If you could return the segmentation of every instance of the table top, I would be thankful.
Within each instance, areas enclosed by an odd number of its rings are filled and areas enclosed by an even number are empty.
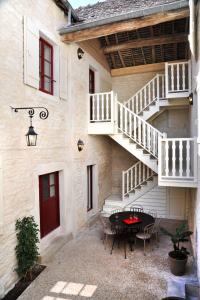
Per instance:
[[[122,211],[124,212],[119,212],[111,215],[109,218],[109,219],[112,224],[116,223],[124,225],[130,227],[134,226],[138,226],[140,223],[140,227],[144,228],[146,226],[150,224],[155,222],[155,218],[150,215],[146,213],[142,212]],[[123,220],[128,218],[133,215],[138,217],[142,221],[139,223],[129,224],[125,224],[123,221]],[[116,217],[117,215],[117,219]]]

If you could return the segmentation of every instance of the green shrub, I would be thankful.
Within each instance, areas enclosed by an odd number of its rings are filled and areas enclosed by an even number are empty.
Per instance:
[[[39,242],[38,233],[38,225],[36,224],[33,216],[29,216],[31,217],[25,217],[22,219],[18,219],[16,222],[15,227],[17,239],[17,244],[15,248],[16,255],[17,261],[17,266],[16,271],[20,278],[22,278],[26,279],[28,275],[32,278],[32,269],[36,262],[37,262],[38,256],[39,256],[37,243]]]

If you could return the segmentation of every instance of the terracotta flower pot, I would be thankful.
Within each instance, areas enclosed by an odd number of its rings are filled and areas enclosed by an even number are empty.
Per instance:
[[[186,254],[175,251],[172,251],[170,252],[169,253],[170,269],[172,273],[173,274],[177,276],[181,276],[185,274],[185,270],[187,261],[188,258]]]

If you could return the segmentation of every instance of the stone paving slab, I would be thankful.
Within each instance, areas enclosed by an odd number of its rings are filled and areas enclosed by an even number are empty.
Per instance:
[[[103,300],[159,300],[167,294],[167,281],[171,276],[168,265],[167,254],[171,246],[169,239],[165,236],[161,236],[159,249],[155,247],[153,251],[149,251],[145,257],[143,254],[143,245],[139,240],[133,252],[127,250],[127,259],[124,259],[123,247],[115,247],[112,255],[110,255],[110,244],[105,251],[101,238],[102,233],[99,224],[95,225],[87,229],[76,238],[65,245],[48,264],[47,267],[40,275],[18,299],[21,300],[82,300],[86,299]]]

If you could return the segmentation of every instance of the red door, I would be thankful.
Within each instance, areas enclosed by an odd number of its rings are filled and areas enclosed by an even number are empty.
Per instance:
[[[54,172],[56,173],[47,174],[39,176],[39,182],[40,204],[40,223],[41,237],[43,237],[58,227],[59,227],[60,223],[59,201],[59,179],[58,172]]]
[[[95,93],[95,72],[93,70],[89,69],[89,93],[91,94]],[[92,110],[93,112],[92,105],[92,97],[90,97],[90,120],[94,119],[92,117]]]

